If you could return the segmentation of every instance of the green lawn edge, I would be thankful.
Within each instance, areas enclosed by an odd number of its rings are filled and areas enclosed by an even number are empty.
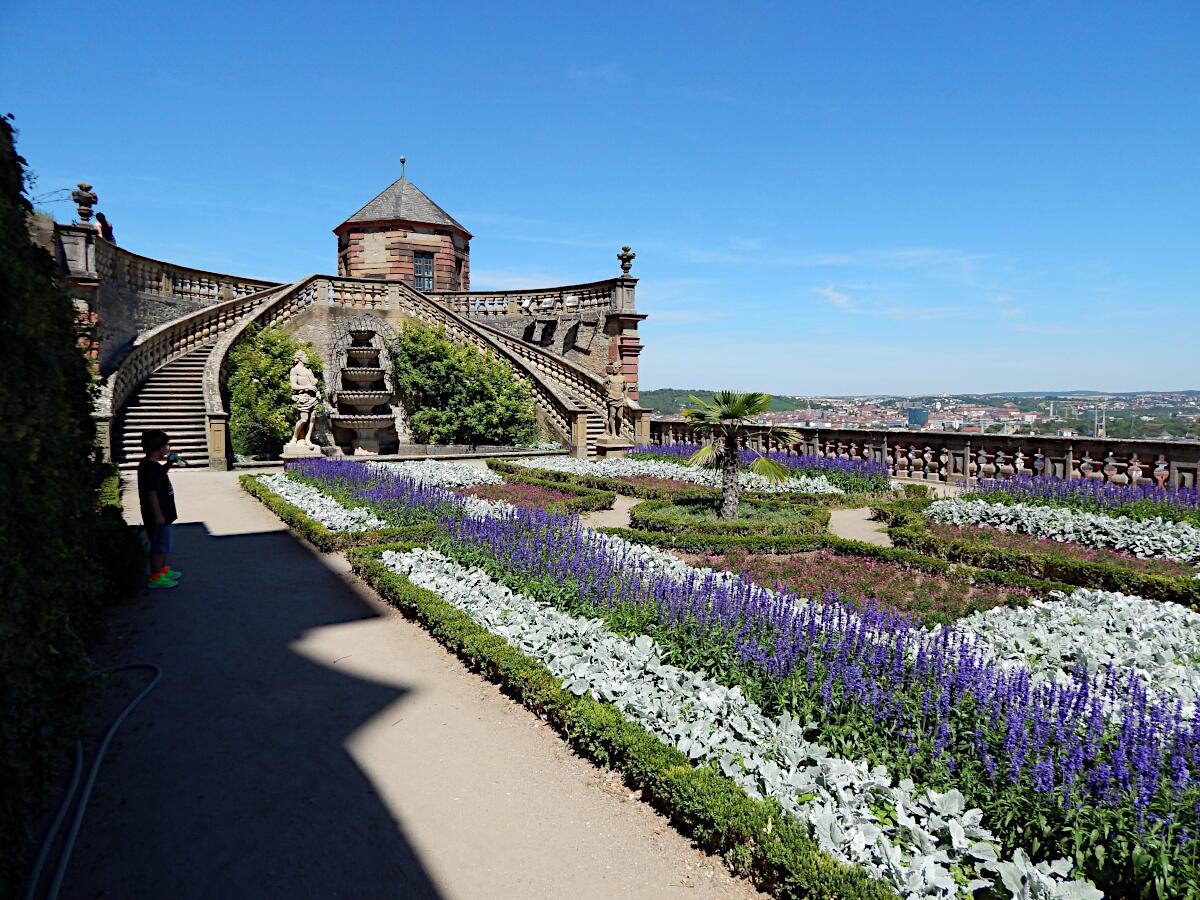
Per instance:
[[[635,530],[672,533],[679,532],[728,536],[792,536],[817,534],[825,530],[830,519],[828,508],[812,507],[781,500],[753,498],[753,502],[759,506],[805,513],[803,519],[793,522],[777,523],[738,519],[730,520],[719,520],[714,517],[711,522],[683,522],[671,517],[670,510],[706,503],[713,503],[719,500],[719,494],[711,497],[645,500],[630,508],[630,525]]]

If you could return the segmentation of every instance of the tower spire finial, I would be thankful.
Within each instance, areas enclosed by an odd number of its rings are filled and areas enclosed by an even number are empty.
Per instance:
[[[406,157],[401,155],[400,160],[402,172],[401,174],[402,178],[405,177],[405,173]]]

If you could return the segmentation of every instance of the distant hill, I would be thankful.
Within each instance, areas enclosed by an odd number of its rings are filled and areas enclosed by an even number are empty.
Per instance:
[[[665,388],[639,392],[639,404],[645,408],[653,410],[661,414],[676,414],[684,407],[690,405],[689,397],[693,395],[704,401],[711,401],[715,392],[710,390]],[[804,408],[804,404],[793,399],[777,397],[772,397],[769,411],[778,412],[789,411]]]

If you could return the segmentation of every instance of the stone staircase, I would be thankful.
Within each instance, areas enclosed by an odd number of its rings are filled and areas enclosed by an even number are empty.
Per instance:
[[[123,469],[134,469],[143,455],[139,441],[143,430],[160,429],[168,433],[173,448],[191,466],[208,466],[208,461],[203,384],[204,367],[214,343],[208,343],[172,360],[153,372],[130,399],[116,424],[117,434],[113,443],[116,463]]]

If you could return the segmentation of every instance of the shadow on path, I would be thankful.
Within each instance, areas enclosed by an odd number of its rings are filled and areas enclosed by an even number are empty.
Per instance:
[[[135,599],[116,616],[103,663],[154,662],[163,668],[163,681],[127,722],[104,763],[67,877],[62,897],[177,898],[256,897],[438,898],[439,894],[394,817],[345,748],[349,736],[409,692],[404,686],[367,680],[337,668],[337,660],[315,662],[296,648],[308,631],[376,618],[374,613],[337,574],[286,531],[213,537],[201,524],[177,525],[175,564],[186,572],[180,587]],[[96,708],[109,708],[112,697],[106,695]],[[102,689],[125,696],[118,684]]]

